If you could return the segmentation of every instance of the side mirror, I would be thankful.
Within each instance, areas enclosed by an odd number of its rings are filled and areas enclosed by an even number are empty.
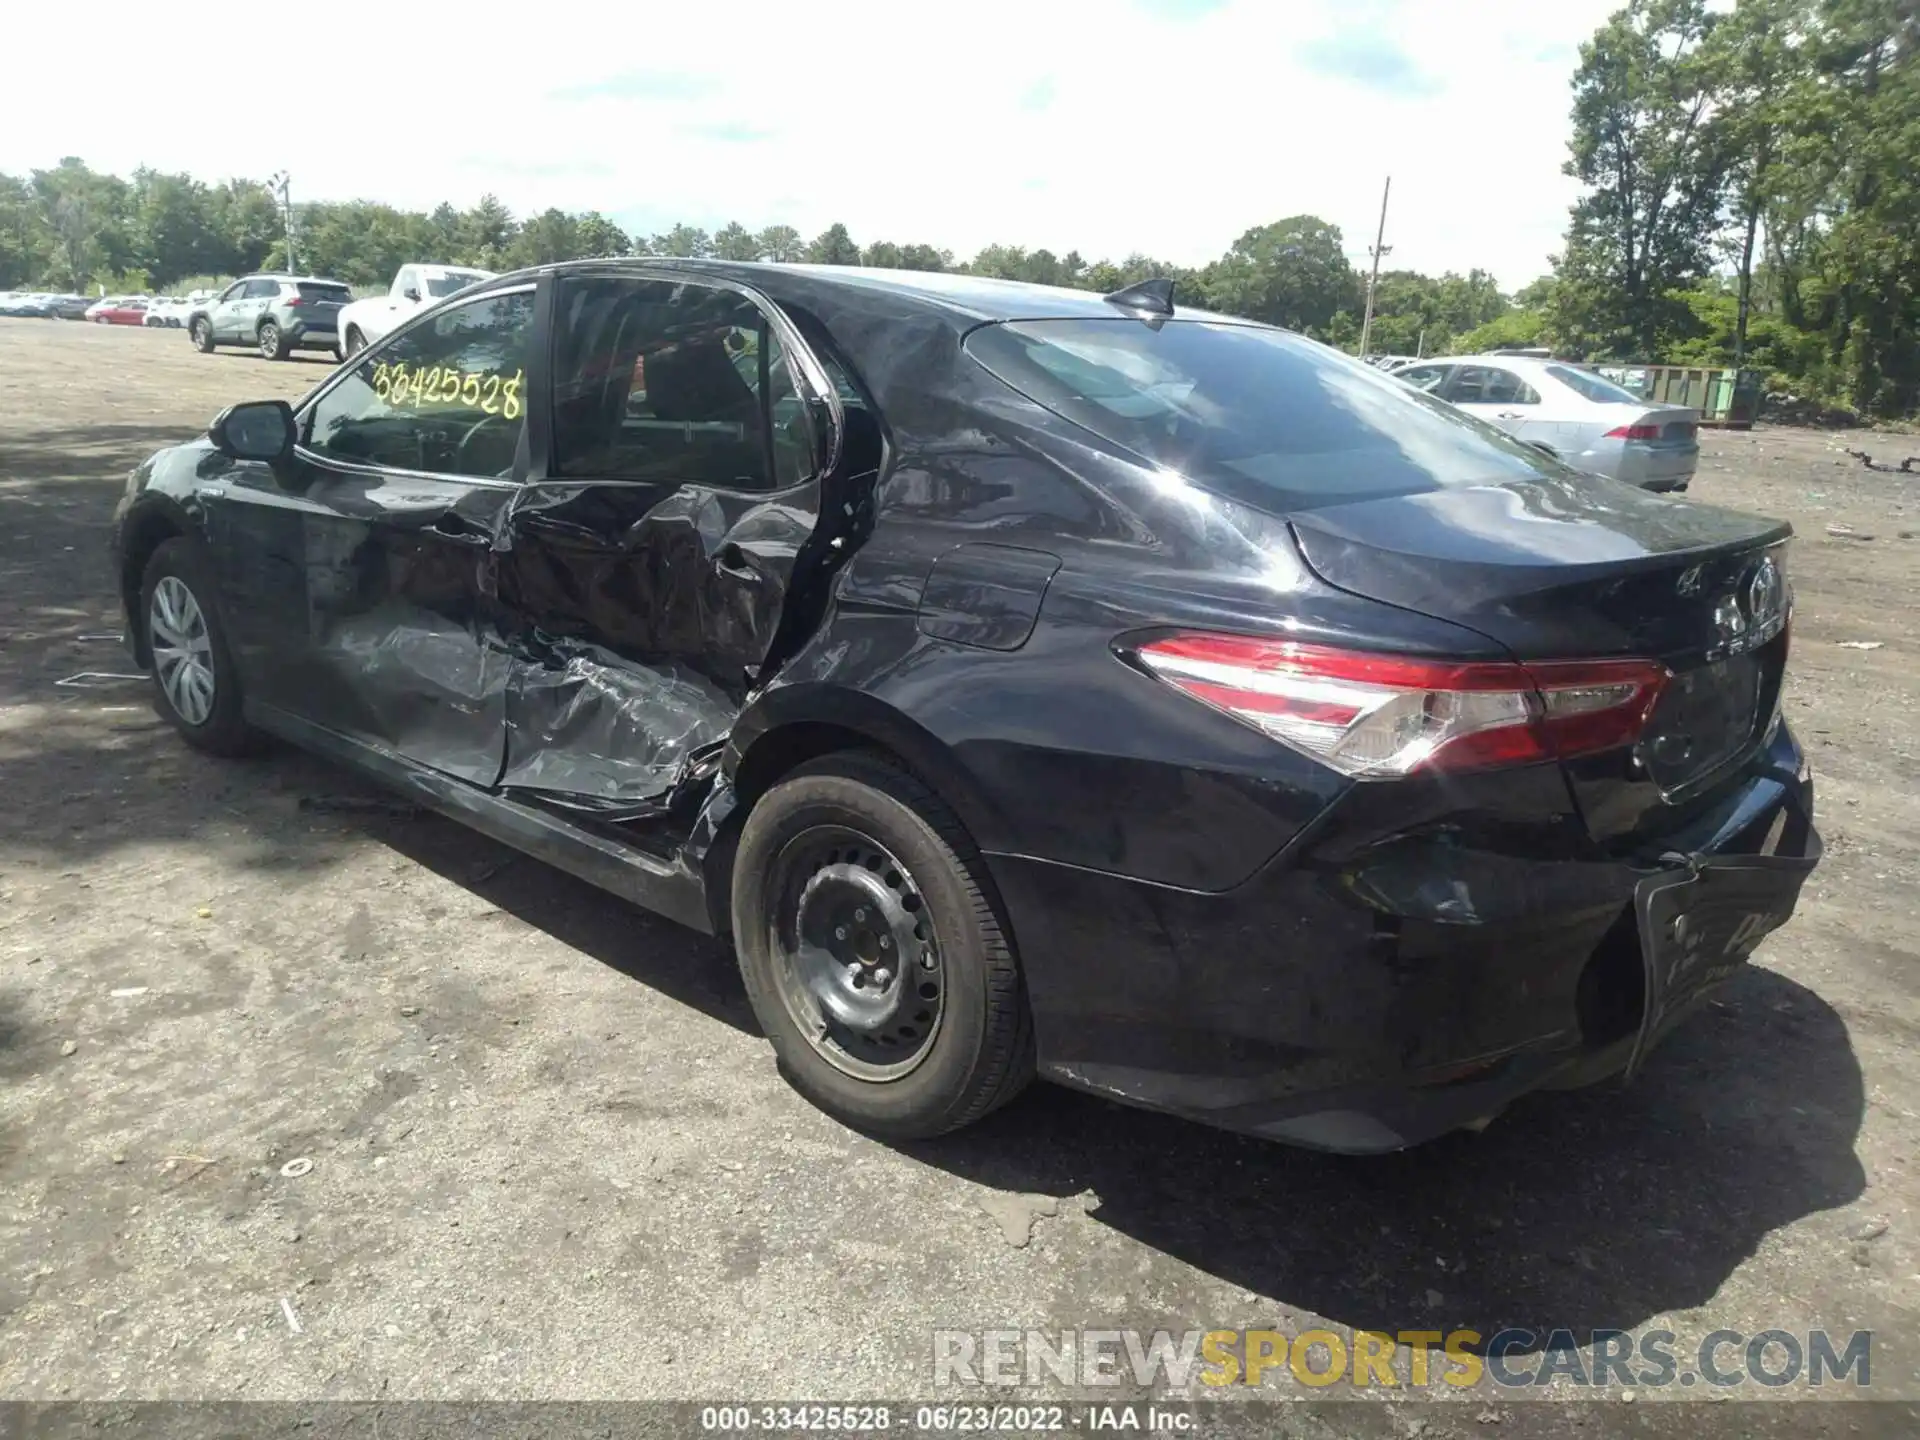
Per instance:
[[[404,298],[418,303],[421,299],[420,291],[415,287],[408,287],[403,292]]]
[[[231,458],[277,464],[291,458],[296,426],[290,405],[284,400],[239,403],[221,412],[209,427],[208,434],[216,449]]]

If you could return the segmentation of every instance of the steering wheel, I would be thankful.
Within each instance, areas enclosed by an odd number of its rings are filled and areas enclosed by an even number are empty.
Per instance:
[[[469,446],[473,443],[476,438],[489,428],[498,417],[492,416],[484,416],[467,427],[457,442],[455,449],[455,464],[462,473],[471,473],[467,464]],[[496,472],[496,476],[510,473],[511,464],[506,471]]]

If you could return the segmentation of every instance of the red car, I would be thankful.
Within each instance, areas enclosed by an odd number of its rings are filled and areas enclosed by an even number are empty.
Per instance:
[[[96,323],[140,326],[144,324],[149,303],[145,297],[104,298],[87,309],[85,318]]]

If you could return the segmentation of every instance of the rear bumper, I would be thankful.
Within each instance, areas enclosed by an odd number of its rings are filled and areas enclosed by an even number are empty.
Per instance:
[[[1622,444],[1613,467],[1605,471],[1618,479],[1655,491],[1684,489],[1697,471],[1700,447],[1696,443],[1685,446],[1650,446]]]
[[[302,322],[287,326],[285,332],[291,345],[298,347],[333,348],[338,342],[338,330],[330,323],[320,327]]]
[[[1536,852],[1471,848],[1450,836],[1398,841],[1347,854],[1324,826],[1238,887],[1218,894],[1178,890],[1023,857],[988,857],[1023,957],[1043,1075],[1118,1100],[1301,1145],[1356,1154],[1399,1150],[1491,1116],[1532,1089],[1590,1083],[1625,1069],[1639,1041],[1646,983],[1633,900],[1641,880],[1677,868],[1677,860],[1542,860]],[[1810,782],[1784,725],[1738,787],[1664,846],[1684,854],[1818,855]],[[1657,1043],[1685,1015],[1686,1007],[1661,1016],[1646,1045]]]

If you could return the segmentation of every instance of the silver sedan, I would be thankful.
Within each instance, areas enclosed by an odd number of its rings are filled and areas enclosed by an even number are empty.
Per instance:
[[[1698,464],[1698,411],[1650,403],[1582,366],[1552,359],[1495,354],[1451,357],[1407,365],[1393,371],[1394,377],[1447,401],[1581,470],[1613,477],[1652,490],[1686,490]]]

